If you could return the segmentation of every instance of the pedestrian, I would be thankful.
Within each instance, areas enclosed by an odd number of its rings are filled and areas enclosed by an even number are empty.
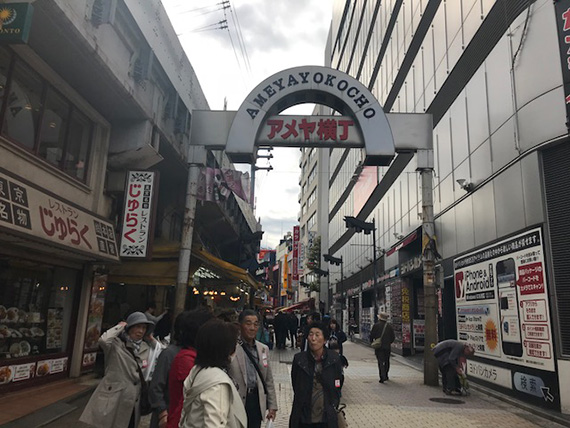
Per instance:
[[[286,338],[287,334],[287,321],[285,313],[280,310],[276,315],[274,320],[274,324],[276,339],[276,343],[277,349],[285,349]]]
[[[181,349],[180,342],[182,319],[185,313],[181,313],[176,317],[172,339],[168,347],[162,351],[158,358],[155,370],[149,386],[149,400],[153,410],[150,423],[150,428],[162,428],[166,427],[170,399],[169,390],[169,373],[172,362]]]
[[[472,356],[475,352],[473,346],[453,339],[449,339],[438,343],[433,349],[433,355],[437,358],[440,371],[442,375],[443,390],[446,395],[461,395],[461,386],[459,376],[464,376],[465,374],[460,364],[461,359]]]
[[[337,409],[339,405],[342,374],[342,368],[339,353],[326,349],[325,344],[328,337],[328,328],[322,323],[318,322],[310,325],[307,340],[309,350],[297,353],[294,357],[291,372],[292,385],[294,394],[289,423],[289,428],[303,428],[307,427],[322,428],[338,428],[338,422]]]
[[[166,310],[161,314],[157,316],[155,315],[156,311],[156,305],[153,301],[147,305],[147,308],[144,314],[145,314],[149,321],[153,322],[153,325],[155,325],[165,316],[168,311]]]
[[[170,335],[172,327],[172,317],[167,308],[164,314],[160,320],[156,322],[155,329],[154,327],[153,333],[154,337],[158,340],[168,345],[166,338]]]
[[[228,373],[235,383],[246,410],[248,422],[248,428],[260,428],[263,419],[274,420],[277,412],[277,400],[271,368],[269,364],[269,347],[254,339],[260,324],[258,314],[249,308],[240,313],[238,321],[240,326],[240,339],[236,348],[236,352],[229,367]]]
[[[184,382],[184,401],[179,428],[243,428],[247,427],[247,418],[245,408],[233,381],[226,372],[230,364],[231,357],[236,350],[238,334],[238,328],[232,323],[227,323],[217,319],[212,319],[204,324],[199,330],[195,340],[197,354],[194,366]]]
[[[296,347],[297,339],[298,323],[298,319],[296,315],[292,312],[291,312],[287,314],[287,327],[289,331],[291,343],[291,348],[295,348]]]
[[[375,355],[377,359],[379,371],[379,382],[383,383],[389,379],[391,344],[395,341],[395,336],[393,328],[388,321],[388,313],[380,313],[378,322],[375,323],[370,333],[370,342],[372,343],[375,350]],[[373,343],[377,339],[378,347]]]
[[[302,334],[301,349],[302,351],[306,351],[308,350],[307,339],[308,335],[311,325],[315,322],[320,322],[321,318],[321,316],[319,312],[314,312],[307,315],[306,322],[302,330]]]
[[[196,348],[196,338],[199,328],[208,321],[213,318],[213,314],[208,310],[204,309],[198,309],[184,312],[180,324],[180,344],[182,349],[173,359],[169,374],[169,392],[170,400],[167,418],[167,428],[178,428],[183,405],[184,395],[184,383],[195,363],[197,353]]]
[[[141,391],[143,387],[143,372],[147,367],[150,350],[150,346],[145,340],[148,329],[154,324],[141,312],[134,312],[128,316],[126,322],[122,321],[114,327],[108,330],[99,338],[98,343],[105,353],[105,375],[95,390],[80,417],[80,421],[98,428],[137,428],[140,420],[141,413],[140,409]]]
[[[329,324],[329,338],[327,344],[330,349],[330,345],[336,342],[338,345],[339,353],[343,356],[343,343],[347,341],[347,336],[345,332],[341,328],[336,319],[330,319]]]

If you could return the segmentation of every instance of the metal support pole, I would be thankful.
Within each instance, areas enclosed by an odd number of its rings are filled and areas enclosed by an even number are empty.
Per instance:
[[[177,281],[174,306],[174,319],[179,314],[185,310],[186,297],[188,285],[192,244],[193,233],[196,211],[198,181],[200,176],[200,167],[205,164],[207,152],[205,148],[200,146],[191,146],[188,154],[189,163],[189,167],[185,205],[178,269]]]
[[[438,386],[438,365],[432,351],[433,347],[437,342],[437,300],[435,286],[435,271],[434,266],[435,257],[433,244],[429,241],[435,238],[435,233],[433,207],[433,191],[432,187],[433,179],[433,168],[421,168],[421,175],[422,197],[422,227],[423,231],[422,242],[423,255],[422,258],[424,299],[425,305],[425,335],[424,358],[424,384],[432,386]]]
[[[376,323],[378,320],[377,297],[377,261],[376,238],[376,234],[375,217],[372,220],[373,227],[372,231],[373,237],[373,306],[373,323]]]
[[[255,207],[255,201],[254,203],[255,193],[255,178],[256,170],[255,163],[252,163],[250,173],[251,177],[250,182],[250,205],[253,211],[254,211]]]

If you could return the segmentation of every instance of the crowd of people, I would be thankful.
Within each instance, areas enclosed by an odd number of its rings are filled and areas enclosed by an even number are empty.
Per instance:
[[[180,313],[174,321],[169,346],[165,346],[152,335],[157,323],[169,318],[166,313],[156,317],[152,306],[144,313],[135,312],[104,333],[99,340],[105,359],[105,373],[79,420],[95,427],[106,428],[137,428],[142,415],[152,414],[150,428],[206,428],[213,427],[260,428],[263,423],[273,421],[278,413],[276,392],[270,362],[270,340],[262,332],[267,328],[258,312],[245,308],[233,322],[229,317],[215,317],[206,307]],[[291,381],[294,394],[288,426],[321,428],[342,426],[342,413],[339,408],[347,360],[343,353],[343,343],[348,339],[336,320],[315,312],[299,319],[294,314],[278,313],[273,320],[278,350],[285,348],[288,336],[292,347],[300,348],[294,358],[291,370]],[[461,374],[461,359],[473,354],[473,348],[455,341],[444,341],[433,349],[439,361],[446,393],[458,391],[457,375]],[[391,345],[394,340],[394,332],[386,314],[381,313],[369,336],[378,361],[379,379],[382,384],[389,379]]]

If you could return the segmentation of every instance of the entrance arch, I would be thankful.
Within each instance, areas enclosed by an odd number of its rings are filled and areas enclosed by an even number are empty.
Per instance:
[[[255,143],[265,121],[271,116],[276,115],[290,107],[305,103],[321,104],[331,108],[343,115],[352,117],[362,137],[366,154],[365,165],[389,165],[395,154],[394,138],[389,124],[382,107],[371,92],[362,83],[345,73],[331,68],[319,66],[302,66],[281,71],[267,78],[252,90],[241,105],[234,118],[230,128],[225,149],[227,154],[234,163],[253,163],[255,159]],[[312,146],[310,144],[298,146]]]

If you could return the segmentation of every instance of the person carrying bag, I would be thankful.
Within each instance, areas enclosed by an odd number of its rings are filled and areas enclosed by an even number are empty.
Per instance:
[[[376,357],[378,362],[380,382],[381,384],[388,380],[388,375],[390,364],[391,344],[395,341],[395,336],[393,328],[388,322],[388,314],[384,313],[379,313],[379,320],[373,327],[370,333],[371,346],[374,348]]]

